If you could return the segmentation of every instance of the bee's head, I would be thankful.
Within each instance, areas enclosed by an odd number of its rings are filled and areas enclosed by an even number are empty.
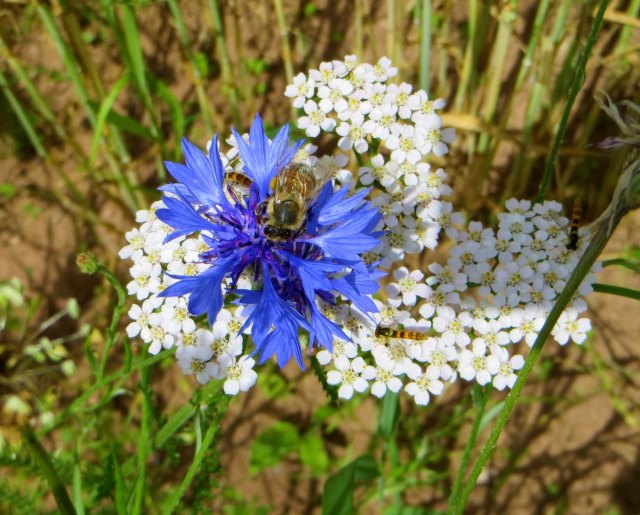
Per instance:
[[[292,238],[293,234],[292,230],[268,224],[264,226],[264,234],[267,239],[277,241],[284,241],[288,240]]]

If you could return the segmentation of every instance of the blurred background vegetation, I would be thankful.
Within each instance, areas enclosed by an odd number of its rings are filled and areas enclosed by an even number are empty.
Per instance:
[[[6,0],[0,6],[0,373],[2,444],[0,454],[0,511],[35,512],[54,510],[53,499],[24,447],[19,428],[29,424],[47,449],[78,510],[154,513],[181,503],[184,510],[281,511],[305,512],[319,507],[323,477],[364,450],[382,455],[385,473],[383,496],[393,506],[443,507],[467,428],[471,399],[463,387],[424,411],[404,405],[401,429],[379,426],[376,403],[362,400],[343,406],[328,406],[311,374],[290,370],[262,374],[260,392],[234,402],[219,432],[205,432],[220,423],[219,399],[213,386],[199,391],[176,370],[172,357],[149,358],[139,344],[117,334],[127,324],[124,300],[113,293],[113,276],[83,276],[76,265],[77,253],[91,251],[124,282],[127,268],[116,257],[136,210],[146,208],[158,196],[155,188],[167,179],[162,160],[181,160],[179,141],[185,135],[203,147],[215,131],[227,136],[231,125],[245,131],[257,110],[272,127],[291,122],[295,113],[282,93],[295,74],[350,53],[372,63],[386,54],[399,69],[399,78],[448,101],[444,122],[458,130],[458,140],[448,155],[434,163],[447,169],[454,187],[454,207],[471,217],[489,222],[507,198],[534,198],[598,2],[588,1],[324,0],[62,1]],[[579,351],[563,349],[543,363],[529,400],[513,422],[522,428],[505,437],[509,443],[473,500],[478,512],[533,512],[552,505],[571,512],[615,506],[623,513],[640,511],[639,495],[625,487],[627,478],[640,476],[637,390],[638,356],[628,345],[638,338],[637,305],[602,303],[594,313],[594,321],[605,320],[601,343]],[[585,222],[595,219],[609,203],[623,156],[595,151],[590,145],[618,132],[593,100],[594,91],[605,90],[613,99],[640,102],[640,0],[611,2],[572,111],[548,196],[570,206],[575,195],[585,199]],[[581,436],[586,447],[551,450],[536,439],[575,406],[611,422]],[[611,252],[638,262],[638,232],[622,227],[622,240]],[[587,474],[606,456],[613,464],[602,477]],[[624,439],[625,452],[599,441]],[[364,488],[356,501],[366,503],[374,494]],[[618,280],[631,286],[634,279],[623,274]],[[605,452],[591,454],[587,441]],[[544,453],[562,461],[555,468]]]

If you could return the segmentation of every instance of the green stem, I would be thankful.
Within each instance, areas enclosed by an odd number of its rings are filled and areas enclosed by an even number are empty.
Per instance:
[[[420,48],[419,81],[420,90],[421,89],[427,92],[429,91],[429,82],[431,39],[431,25],[432,9],[431,0],[423,0],[421,5],[420,32]]]
[[[640,300],[640,291],[628,288],[611,285],[607,284],[595,283],[593,286],[594,292],[606,293],[636,300]]]
[[[459,468],[454,481],[449,501],[450,506],[457,504],[463,480],[468,467],[469,461],[480,431],[488,399],[492,388],[485,388],[478,385],[474,389],[476,400],[475,404],[476,412],[472,427],[465,446]]]
[[[568,96],[551,150],[546,161],[543,176],[535,202],[538,203],[544,200],[548,192],[558,152],[563,141],[572,107],[585,79],[586,69],[589,57],[603,21],[605,11],[608,4],[608,0],[602,0],[595,16],[593,24],[584,49],[579,59],[575,70],[573,79],[569,88]]]
[[[216,407],[218,411],[209,426],[205,434],[188,471],[179,487],[173,493],[166,506],[165,513],[172,513],[175,509],[189,486],[193,480],[198,470],[200,465],[220,428],[220,424],[223,417],[227,410],[230,398],[226,394],[218,403]]]
[[[60,513],[64,515],[75,515],[76,511],[63,483],[58,475],[48,454],[35,435],[29,428],[22,428],[22,438],[32,457],[36,463],[40,471],[47,481],[56,501]]]
[[[113,273],[103,265],[99,264],[97,271],[109,282],[116,292],[117,296],[117,301],[112,314],[111,322],[107,330],[107,337],[104,348],[98,373],[97,379],[101,379],[105,372],[109,352],[115,343],[118,337],[118,326],[123,312],[126,299],[126,293],[123,287]]]

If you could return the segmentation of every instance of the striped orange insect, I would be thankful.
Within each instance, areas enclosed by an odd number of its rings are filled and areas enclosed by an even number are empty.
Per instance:
[[[252,182],[252,181],[249,177],[239,172],[233,171],[226,171],[225,174],[225,180],[229,182],[237,184],[249,188]]]
[[[574,201],[573,209],[572,214],[570,225],[570,230],[566,247],[567,250],[577,250],[578,243],[579,239],[578,230],[580,225],[582,210],[582,199],[578,196]]]
[[[393,329],[386,327],[377,326],[375,332],[375,337],[386,337],[403,339],[418,340],[426,340],[428,336],[424,333],[415,330]]]

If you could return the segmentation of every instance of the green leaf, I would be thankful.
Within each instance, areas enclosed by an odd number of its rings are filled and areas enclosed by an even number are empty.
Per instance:
[[[102,102],[97,117],[89,157],[89,167],[93,166],[96,156],[98,145],[102,137],[102,131],[115,102],[119,94],[129,82],[129,74],[125,73],[116,83]]]
[[[394,434],[400,412],[399,399],[398,394],[388,391],[383,398],[382,402],[382,406],[379,418],[378,431],[381,437],[385,440],[390,439]]]
[[[250,472],[254,474],[259,472],[265,468],[272,466],[280,462],[287,455],[300,447],[300,436],[295,425],[285,422],[278,422],[259,435],[254,441],[251,450]]]
[[[320,475],[326,472],[329,466],[329,458],[325,448],[323,440],[314,432],[307,432],[303,437],[300,444],[300,458],[303,464],[310,468],[314,475]]]
[[[328,478],[324,486],[322,502],[322,511],[323,515],[346,515],[354,513],[353,504],[355,469],[354,463],[350,463]]]
[[[376,479],[380,476],[379,468],[377,462],[373,456],[369,454],[364,454],[359,457],[353,462],[355,466],[355,480],[360,483],[365,483],[370,482]]]
[[[613,265],[617,265],[622,267],[627,268],[637,273],[640,273],[640,262],[621,258],[606,260],[602,262],[603,267],[611,266]]]
[[[380,473],[378,465],[375,459],[372,455],[366,454],[361,456],[328,478],[323,491],[322,513],[329,515],[337,515],[354,513],[353,498],[356,483],[369,483],[379,477]]]
[[[180,143],[185,134],[186,123],[184,113],[184,107],[183,106],[175,95],[163,81],[154,78],[153,85],[158,96],[166,102],[169,108],[171,119],[171,124],[175,135],[176,149],[180,148]]]
[[[4,182],[6,183],[0,183],[0,196],[1,196],[7,199],[10,199],[14,197],[17,191],[15,185],[8,183]]]
[[[171,415],[168,421],[160,429],[156,434],[154,441],[154,446],[156,449],[162,447],[172,435],[180,429],[196,412],[196,406],[190,403],[184,405]]]
[[[125,482],[115,450],[115,448],[112,444],[111,453],[115,483],[115,504],[118,514],[127,514],[127,496]]]

